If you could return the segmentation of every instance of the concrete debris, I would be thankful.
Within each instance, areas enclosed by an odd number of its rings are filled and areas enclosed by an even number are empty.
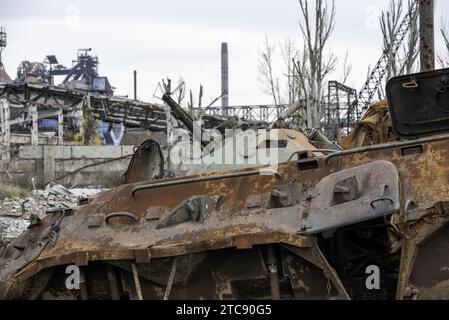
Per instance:
[[[71,196],[72,194],[68,189],[61,185],[53,183],[51,183],[47,186],[46,190],[49,194],[54,195],[60,195],[67,196]]]
[[[6,198],[0,201],[0,241],[9,241],[15,238],[27,229],[30,223],[30,217],[34,215],[42,219],[46,216],[46,212],[60,208],[69,208],[76,207],[80,199],[88,198],[105,190],[106,189],[98,189],[78,188],[68,189],[60,185],[53,184],[44,190],[36,190],[32,192],[32,196],[25,199],[15,198]]]

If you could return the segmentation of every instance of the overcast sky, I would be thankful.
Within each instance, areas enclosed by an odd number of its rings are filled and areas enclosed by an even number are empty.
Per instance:
[[[294,38],[301,44],[301,34],[298,26],[299,16],[297,0],[152,0],[146,1],[66,0],[0,0],[0,25],[5,26],[8,34],[8,45],[2,57],[8,74],[15,77],[17,67],[22,60],[42,61],[47,54],[55,54],[61,64],[70,66],[78,48],[91,48],[100,60],[100,75],[108,76],[117,93],[132,96],[133,88],[132,72],[135,68],[138,72],[138,95],[141,100],[154,101],[153,94],[160,80],[168,76],[176,82],[180,76],[197,94],[199,83],[203,84],[205,91],[203,105],[220,94],[220,42],[228,42],[230,65],[230,105],[272,103],[271,98],[261,92],[257,76],[258,57],[265,35],[275,42],[281,42],[288,38]],[[381,11],[386,8],[389,0],[336,0],[337,15],[334,34],[328,48],[343,61],[346,51],[354,67],[348,84],[359,90],[365,80],[368,65],[373,65],[380,58],[382,38],[378,25],[378,17]],[[439,27],[443,18],[449,11],[449,4],[441,0],[437,5],[436,21]],[[341,78],[341,64],[331,78],[337,80]],[[280,62],[275,65],[278,72],[282,73],[282,66]]]

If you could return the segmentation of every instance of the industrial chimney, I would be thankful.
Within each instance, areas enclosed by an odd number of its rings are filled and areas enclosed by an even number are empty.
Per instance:
[[[225,117],[227,114],[227,108],[229,105],[229,85],[228,64],[228,44],[226,43],[222,43],[221,48],[221,76],[222,98],[222,113]]]
[[[3,66],[1,58],[2,58],[2,53],[5,48],[6,48],[7,44],[7,35],[4,27],[2,26],[0,26],[0,69],[3,69]]]
[[[137,72],[135,69],[133,73],[134,77],[134,100],[137,100]]]

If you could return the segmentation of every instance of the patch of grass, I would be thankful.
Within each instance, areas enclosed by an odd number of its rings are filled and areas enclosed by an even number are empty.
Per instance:
[[[5,182],[0,182],[0,200],[2,200],[6,198],[25,198],[29,196],[31,192],[23,188],[14,185],[3,183]]]

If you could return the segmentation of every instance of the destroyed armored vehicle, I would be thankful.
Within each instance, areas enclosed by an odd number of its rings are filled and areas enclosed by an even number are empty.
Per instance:
[[[449,69],[433,72],[394,78],[387,85],[389,108],[395,134],[401,141],[344,150],[318,149],[306,141],[279,163],[239,169],[228,167],[225,171],[199,173],[191,176],[164,178],[162,163],[151,159],[161,150],[149,141],[136,151],[127,173],[127,183],[80,204],[79,208],[51,212],[41,221],[34,221],[27,231],[0,250],[0,299],[449,299],[449,278],[447,259],[449,252],[449,90]],[[304,136],[279,129],[281,139],[276,142],[256,141],[268,149],[288,146],[283,140],[300,141]]]

